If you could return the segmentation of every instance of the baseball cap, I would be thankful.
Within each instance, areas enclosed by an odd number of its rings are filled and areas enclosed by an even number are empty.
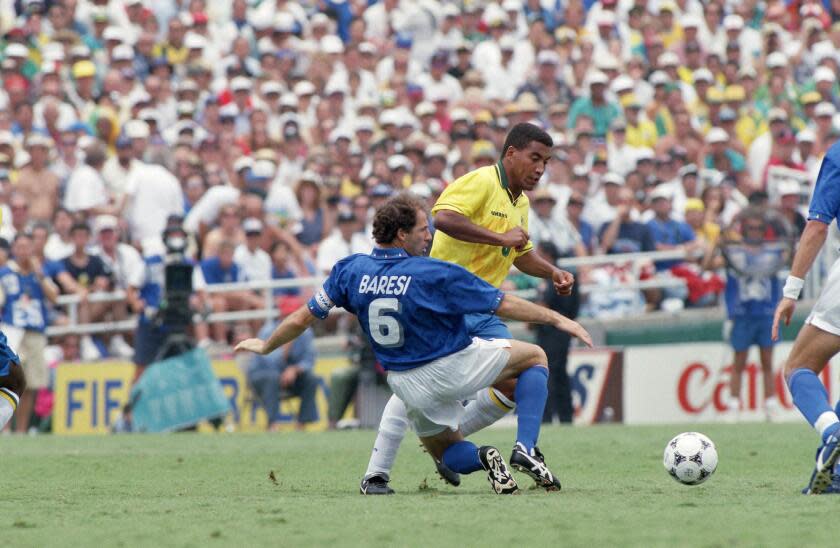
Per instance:
[[[262,232],[263,228],[263,224],[258,218],[251,217],[244,220],[242,224],[242,228],[246,234],[258,234]]]
[[[428,159],[436,157],[441,157],[445,158],[448,154],[448,148],[441,143],[434,142],[436,143],[430,143],[426,148],[424,152],[424,157]]]
[[[705,68],[700,68],[694,71],[692,75],[693,81],[695,84],[701,81],[710,83],[714,81],[714,77],[710,70],[704,67]]]
[[[814,72],[814,82],[820,82],[825,81],[834,82],[836,79],[834,72],[829,68],[824,66],[821,66],[816,68]]]
[[[661,184],[655,188],[648,197],[650,202],[652,202],[658,199],[664,199],[671,200],[673,196],[670,188],[665,185]]]
[[[816,135],[814,131],[810,129],[803,129],[796,134],[796,139],[798,143],[806,142],[813,143],[816,141]]]
[[[685,201],[684,212],[693,211],[701,211],[701,212],[705,210],[705,206],[703,202],[700,198],[689,198]]]
[[[94,76],[96,73],[96,68],[93,62],[86,60],[75,62],[72,68],[72,75],[75,79]]]
[[[602,176],[602,184],[613,184],[619,186],[624,186],[625,182],[621,176],[616,173],[612,172],[608,172]]]
[[[678,171],[678,176],[681,178],[691,174],[696,175],[700,172],[695,164],[691,163],[683,166]]]
[[[825,101],[818,103],[814,112],[815,116],[820,117],[829,116],[833,116],[837,113],[836,109],[832,103]]]
[[[230,85],[230,89],[235,92],[236,91],[247,91],[251,90],[252,84],[251,80],[249,78],[242,76],[237,76],[231,80]]]
[[[100,215],[95,218],[93,225],[93,231],[98,234],[102,231],[107,230],[115,230],[118,226],[118,220],[115,216],[111,215]]]
[[[783,52],[776,51],[767,56],[766,63],[765,63],[768,68],[779,68],[787,66],[788,62],[787,56]]]
[[[552,201],[556,203],[556,199],[554,197],[548,189],[543,187],[536,190],[533,196],[533,202],[546,201]]]
[[[727,132],[723,129],[719,127],[713,127],[708,133],[706,137],[706,142],[710,144],[717,143],[724,143],[729,141],[729,136]]]

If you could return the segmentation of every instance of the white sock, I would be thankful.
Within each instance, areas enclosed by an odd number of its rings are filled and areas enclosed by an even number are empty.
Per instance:
[[[10,420],[19,402],[19,399],[17,395],[9,389],[0,387],[0,432]]]
[[[461,432],[466,437],[494,423],[511,411],[516,405],[493,387],[478,393],[475,400],[469,402],[465,408],[465,412],[460,425]]]
[[[369,462],[365,477],[375,474],[386,474],[389,478],[400,445],[409,426],[405,405],[396,395],[392,395],[384,408],[376,439]]]

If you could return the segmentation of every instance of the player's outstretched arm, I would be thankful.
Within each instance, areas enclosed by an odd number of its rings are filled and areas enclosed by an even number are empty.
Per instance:
[[[258,338],[253,338],[242,341],[236,346],[235,351],[248,351],[266,355],[283,345],[297,338],[319,318],[312,314],[306,305],[303,305],[294,312],[285,318],[272,333],[266,341]]]
[[[540,278],[552,280],[556,292],[561,295],[567,295],[571,294],[575,278],[571,273],[558,268],[552,264],[535,251],[533,250],[517,257],[514,262],[514,266],[522,272]]]
[[[826,239],[829,225],[817,220],[809,220],[801,237],[800,242],[792,263],[791,272],[783,291],[783,296],[776,309],[772,326],[772,340],[778,340],[779,324],[783,321],[785,325],[789,325],[799,293],[804,283],[804,279],[812,266]]]
[[[588,346],[592,347],[591,336],[580,324],[552,310],[512,295],[506,294],[496,310],[497,315],[507,319],[552,325],[557,329],[566,332],[579,339]]]

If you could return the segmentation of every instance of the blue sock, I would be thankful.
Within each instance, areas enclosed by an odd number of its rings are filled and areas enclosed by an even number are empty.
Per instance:
[[[467,474],[483,469],[478,456],[478,449],[476,445],[466,440],[462,440],[451,445],[445,450],[442,456],[442,462],[450,469],[455,472],[462,474]]]
[[[788,385],[793,398],[793,402],[805,418],[820,434],[824,442],[831,435],[837,432],[840,425],[837,415],[829,404],[826,390],[819,378],[812,370],[805,368],[798,368],[788,377]]]
[[[536,445],[539,433],[548,392],[547,386],[548,376],[548,370],[544,367],[535,366],[525,371],[518,377],[515,392],[518,419],[517,442],[522,444],[529,451]]]

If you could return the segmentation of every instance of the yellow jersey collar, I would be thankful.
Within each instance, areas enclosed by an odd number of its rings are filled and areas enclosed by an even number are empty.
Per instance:
[[[512,204],[515,205],[518,198],[514,198],[509,188],[508,178],[501,160],[499,160],[495,165],[495,167],[500,184],[507,193]]]

